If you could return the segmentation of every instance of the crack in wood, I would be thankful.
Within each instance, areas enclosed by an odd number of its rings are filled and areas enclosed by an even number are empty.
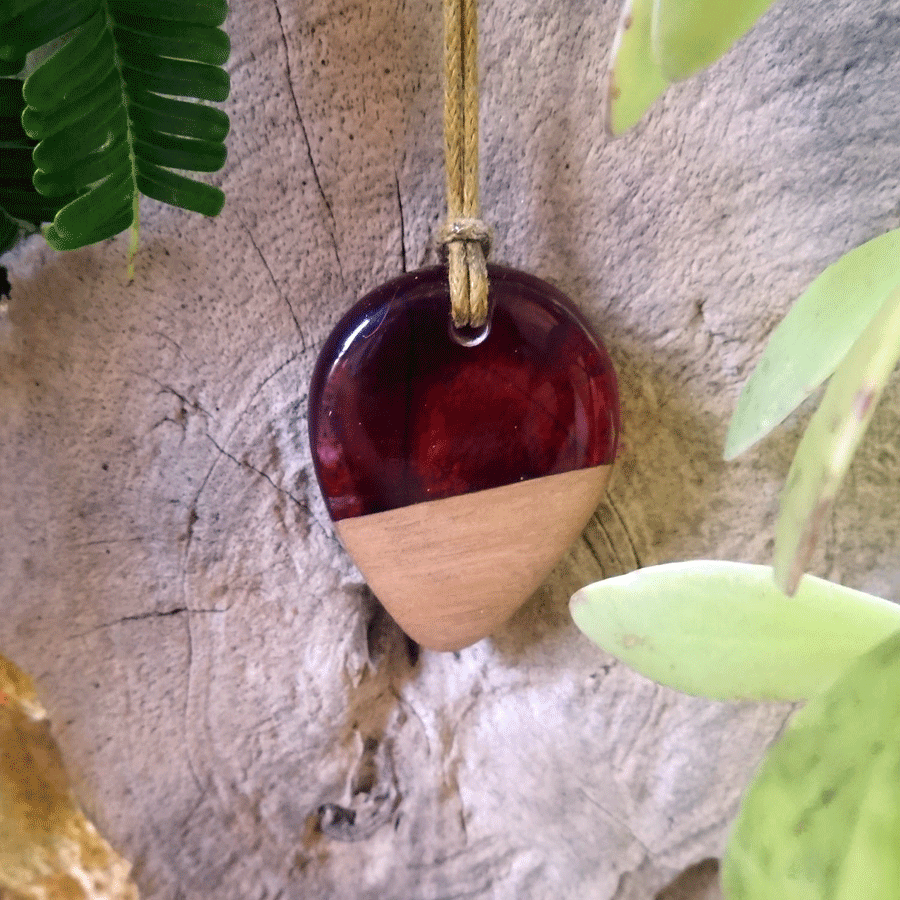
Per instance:
[[[211,435],[207,434],[208,439],[219,452],[240,467],[248,469],[264,479],[277,491],[290,499],[301,509],[307,514],[309,514],[309,508],[305,501],[302,501],[289,491],[279,485],[264,471],[255,467],[248,462],[240,460],[231,454],[218,444]]]
[[[218,609],[198,609],[180,606],[165,610],[158,610],[124,616],[110,622],[100,624],[73,636],[79,638],[129,622],[143,621],[158,618],[167,618],[182,614],[223,614],[229,611],[230,607]]]
[[[611,493],[607,495],[606,500],[621,524],[621,526],[631,550],[635,562],[635,566],[638,570],[643,567],[643,564],[637,550],[636,544],[632,536],[624,518],[615,503]]]
[[[604,578],[606,577],[602,560],[599,553],[588,535],[588,531],[586,530],[580,535],[583,542],[598,565],[600,577]]]
[[[262,263],[268,274],[270,281],[275,289],[277,294],[287,308],[295,325],[301,341],[301,348],[300,352],[304,352],[307,348],[307,342],[300,324],[299,320],[289,299],[282,291],[266,258],[257,244],[255,240],[252,232],[239,216],[237,216],[238,221],[246,233],[257,255]]]
[[[405,238],[405,222],[399,178],[395,170],[395,180],[396,196],[399,213],[400,235],[400,250],[402,270],[404,274],[408,272],[407,253]]]
[[[306,149],[307,158],[320,196],[327,211],[330,222],[328,230],[340,277],[342,283],[346,284],[336,238],[336,224],[332,206],[324,190],[315,162],[308,134],[296,95],[290,57],[289,47],[278,0],[274,0],[274,6],[285,52],[286,67],[289,89]]]

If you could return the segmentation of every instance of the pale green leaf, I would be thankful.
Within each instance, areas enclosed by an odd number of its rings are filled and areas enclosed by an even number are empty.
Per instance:
[[[900,286],[888,297],[831,378],[821,403],[811,420],[798,447],[784,488],[776,531],[774,567],[776,581],[786,593],[793,593],[809,561],[821,527],[871,419],[875,407],[900,357]]]
[[[796,700],[808,698],[833,681],[849,662],[900,628],[900,605],[809,576],[804,578],[795,597],[787,598],[775,587],[770,567],[718,561],[691,561],[650,567],[588,585],[574,595],[569,606],[575,623],[587,637],[643,675],[684,693],[723,700]]]
[[[900,228],[855,248],[826,269],[801,296],[773,333],[765,350],[738,400],[725,441],[725,459],[733,459],[772,430],[833,372],[892,292],[900,283]]]
[[[653,52],[665,77],[670,81],[686,78],[711,64],[726,52],[757,20],[773,4],[773,0],[662,0],[655,0],[652,23]]]
[[[612,59],[608,73],[605,116],[607,130],[614,135],[620,135],[637,123],[655,99],[663,93],[667,83],[653,57],[651,50],[651,22],[652,0],[625,0],[612,50]]]
[[[900,894],[900,654],[900,634],[895,634],[854,663],[827,692],[812,700],[765,759],[754,782],[746,794],[725,856],[722,881],[728,900],[895,900]]]

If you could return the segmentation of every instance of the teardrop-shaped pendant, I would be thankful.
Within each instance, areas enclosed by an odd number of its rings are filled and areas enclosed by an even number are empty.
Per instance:
[[[582,530],[604,492],[617,447],[620,418],[616,376],[605,348],[563,294],[531,274],[489,265],[491,318],[485,333],[463,341],[450,325],[447,274],[443,266],[420,270],[391,280],[364,297],[338,324],[323,347],[314,372],[309,401],[310,438],[316,475],[337,533],[378,598],[404,630],[424,647],[441,650],[459,649],[492,633],[530,596]]]

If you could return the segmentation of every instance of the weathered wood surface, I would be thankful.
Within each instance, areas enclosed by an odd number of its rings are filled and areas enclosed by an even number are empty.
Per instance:
[[[719,461],[728,413],[767,333],[814,274],[850,247],[898,225],[900,18],[893,0],[803,0],[777,5],[747,40],[705,76],[672,90],[635,134],[611,144],[601,131],[601,76],[618,11],[612,2],[483,3],[483,204],[497,231],[494,258],[553,281],[573,297],[607,341],[621,376],[627,436],[610,499],[548,581],[496,637],[457,654],[414,653],[383,615],[334,538],[310,474],[304,400],[314,355],[331,326],[359,295],[394,273],[433,258],[431,237],[443,212],[438,7],[434,0],[347,2],[251,0],[231,16],[234,135],[222,180],[230,200],[218,221],[206,221],[145,204],[143,245],[133,285],[124,284],[125,239],[60,257],[34,240],[8,261],[14,287],[0,336],[2,607],[0,650],[35,675],[83,802],[116,846],[133,859],[144,898],[279,898],[580,898],[645,900],[682,867],[719,852],[741,788],[788,712],[784,708],[706,703],[659,689],[606,658],[578,635],[566,613],[567,596],[587,581],[650,563],[697,556],[767,562],[777,496],[800,425],[796,422],[733,465]],[[895,593],[897,570],[897,388],[880,411],[828,530],[816,571],[857,586]]]

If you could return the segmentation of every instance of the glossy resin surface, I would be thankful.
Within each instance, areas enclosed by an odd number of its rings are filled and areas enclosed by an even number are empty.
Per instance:
[[[329,513],[335,521],[613,462],[620,428],[617,381],[609,355],[565,296],[552,286],[524,272],[489,265],[492,317],[487,337],[475,346],[462,346],[451,334],[446,270],[442,267],[419,270],[387,282],[363,298],[338,324],[323,347],[314,372],[309,401],[309,421],[313,460]]]

